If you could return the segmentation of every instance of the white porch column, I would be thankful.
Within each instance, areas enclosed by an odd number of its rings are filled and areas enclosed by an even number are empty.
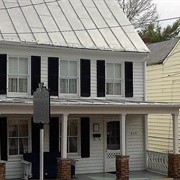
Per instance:
[[[172,114],[173,126],[173,150],[174,154],[178,154],[179,151],[178,146],[178,115],[174,114]]]
[[[121,128],[120,126],[121,132],[120,130],[121,133],[120,135],[121,139],[120,143],[121,141],[120,145],[121,143],[121,155],[124,156],[126,155],[126,140],[125,136],[126,130],[125,131],[126,127],[126,123],[125,125],[126,118],[126,114],[122,114],[121,117]]]
[[[61,158],[67,158],[67,126],[68,118],[68,114],[63,114],[61,126],[61,130],[62,134],[61,139]]]
[[[148,149],[148,114],[147,114],[145,115],[144,115],[145,129],[145,151],[149,150]]]

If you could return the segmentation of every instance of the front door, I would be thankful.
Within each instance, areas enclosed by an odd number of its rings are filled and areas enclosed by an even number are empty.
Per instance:
[[[120,122],[119,120],[106,120],[105,123],[105,151],[106,149],[105,156],[105,172],[111,172],[116,171],[115,161],[116,159],[116,155],[120,155]]]

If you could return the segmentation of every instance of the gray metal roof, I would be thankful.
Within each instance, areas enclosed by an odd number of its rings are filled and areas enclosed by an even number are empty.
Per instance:
[[[143,52],[150,52],[146,46],[142,41],[124,14],[119,4],[114,0],[0,0],[0,42],[24,42],[33,44],[50,45],[64,47],[107,50],[120,51]]]
[[[149,55],[149,57],[147,61],[147,65],[149,66],[150,65],[160,64],[164,62],[164,61],[167,57],[169,54],[173,49],[178,42],[179,40],[179,38],[175,38],[177,39],[174,39],[166,41],[155,43],[154,43],[147,45],[151,52]]]

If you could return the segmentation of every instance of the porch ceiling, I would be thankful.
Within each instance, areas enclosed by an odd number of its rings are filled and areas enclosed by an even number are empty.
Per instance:
[[[173,103],[141,102],[134,101],[116,100],[91,99],[69,99],[51,98],[51,114],[53,115],[70,114],[174,114],[178,115],[179,113],[180,103]],[[5,99],[1,99],[0,102],[0,114],[1,116],[6,115],[27,114],[32,115],[33,111],[33,99],[31,98],[7,98]]]

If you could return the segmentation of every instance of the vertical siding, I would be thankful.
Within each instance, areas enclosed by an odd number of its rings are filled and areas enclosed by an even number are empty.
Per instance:
[[[129,163],[130,169],[131,171],[138,170],[145,170],[145,148],[144,129],[144,125],[143,116],[141,115],[127,115],[126,126],[126,139],[127,137],[126,144],[126,149],[127,147],[126,154],[130,156]]]
[[[151,101],[168,102],[180,102],[180,67],[180,42],[177,46],[165,61],[164,64],[147,66],[146,70],[147,80],[147,100]],[[148,118],[148,125],[149,147],[151,150],[164,151],[172,150],[172,119],[171,115],[149,115]],[[180,120],[179,122],[179,134],[180,134]],[[179,148],[180,146],[180,141],[179,142]],[[180,135],[179,135],[179,139],[180,139]]]
[[[134,91],[134,95],[133,99],[137,100],[142,101],[144,97],[144,77],[143,79],[144,75],[144,63],[142,62],[134,62],[133,65],[133,73],[134,77],[133,75],[134,80],[133,78]]]
[[[41,58],[41,82],[44,82],[44,84],[47,88],[48,86],[48,64],[47,57],[43,56]]]

